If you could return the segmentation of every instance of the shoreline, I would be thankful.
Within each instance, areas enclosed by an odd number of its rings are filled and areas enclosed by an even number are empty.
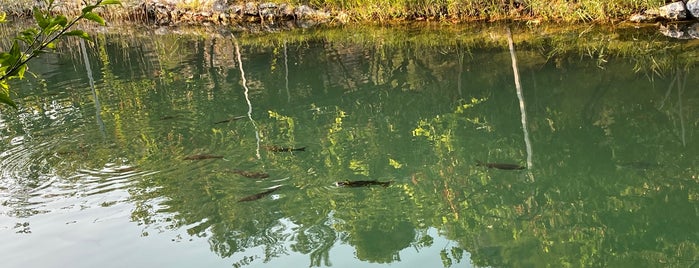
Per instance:
[[[365,23],[383,24],[419,22],[433,22],[451,24],[478,22],[524,22],[528,24],[553,23],[573,23],[616,24],[627,21],[639,23],[665,21],[697,21],[699,9],[699,0],[683,0],[660,6],[608,4],[602,6],[595,10],[590,10],[585,4],[595,3],[599,0],[583,0],[573,3],[553,1],[549,6],[537,6],[537,0],[532,0],[526,4],[521,0],[504,0],[496,4],[461,2],[446,0],[441,4],[419,3],[422,1],[403,2],[399,0],[392,4],[362,0],[358,0],[357,3],[365,1],[370,5],[358,7],[348,7],[331,0],[319,0],[312,3],[323,3],[323,6],[290,2],[276,2],[220,0],[122,0],[122,7],[114,6],[102,8],[96,11],[111,24],[120,24],[126,22],[160,26],[195,25],[206,25],[239,26],[250,24],[273,25],[295,23],[303,28],[315,25],[337,25]],[[0,11],[5,12],[8,16],[19,20],[32,18],[33,0],[0,0]],[[54,12],[76,17],[83,5],[81,0],[56,0]]]

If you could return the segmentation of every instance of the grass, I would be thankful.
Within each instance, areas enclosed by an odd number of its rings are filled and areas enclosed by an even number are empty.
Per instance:
[[[328,10],[335,14],[347,14],[351,21],[359,22],[376,21],[380,22],[413,20],[428,21],[452,21],[450,22],[481,20],[491,21],[506,20],[556,21],[564,21],[569,22],[584,21],[605,22],[623,20],[634,14],[650,8],[658,7],[664,4],[665,0],[287,0],[266,0],[254,1],[249,2],[287,2],[293,5],[299,5],[306,4],[315,8]],[[134,16],[130,13],[137,12],[137,6],[147,0],[121,0],[124,8],[111,8],[101,13],[106,18],[122,18]],[[32,6],[35,0],[0,0],[0,8],[10,14],[25,14]],[[180,9],[199,11],[210,10],[216,0],[177,0],[175,6]],[[62,13],[78,12],[83,0],[56,0]],[[236,1],[241,4],[249,1]]]

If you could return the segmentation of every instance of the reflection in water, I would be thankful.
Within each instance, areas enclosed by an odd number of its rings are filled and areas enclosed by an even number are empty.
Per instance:
[[[94,84],[94,80],[92,75],[92,71],[85,47],[84,39],[80,39],[80,51],[83,56],[83,62],[85,65],[87,76],[89,80],[89,83],[95,105],[95,117],[100,130],[106,139],[105,126],[102,120],[100,113],[102,112],[101,109],[100,104]]]
[[[518,97],[521,116],[522,129],[524,137],[525,146],[527,155],[527,168],[530,169],[532,168],[532,154],[533,154],[528,130],[527,123],[526,109],[520,80],[515,51],[510,28],[508,28],[507,31],[508,40],[508,44],[511,56],[512,62],[512,66],[514,74],[514,79],[516,87],[517,97]]]
[[[449,31],[450,42],[434,45],[434,32],[394,31],[368,42],[343,32],[344,39],[317,36],[301,41],[252,42],[253,36],[217,38],[162,35],[145,40],[120,36],[97,39],[96,48],[51,55],[51,61],[61,62],[72,53],[87,56],[99,54],[97,59],[83,61],[89,76],[64,70],[65,74],[49,76],[44,84],[26,81],[28,89],[17,98],[21,110],[0,115],[2,179],[0,183],[0,236],[25,235],[4,246],[24,258],[9,261],[9,267],[46,266],[60,257],[27,258],[26,243],[63,247],[39,235],[77,225],[85,232],[68,236],[89,237],[91,242],[71,244],[71,252],[81,252],[101,244],[110,247],[99,255],[109,259],[123,259],[126,264],[184,260],[172,247],[184,244],[207,252],[188,259],[204,262],[212,255],[227,266],[361,266],[371,264],[411,267],[487,266],[498,267],[544,266],[624,267],[660,263],[688,267],[697,262],[699,239],[693,236],[699,192],[696,134],[698,93],[685,90],[687,84],[697,84],[689,69],[670,78],[656,77],[652,84],[634,72],[635,60],[605,56],[604,69],[598,68],[599,60],[560,51],[552,37],[517,44],[516,60],[500,42],[455,40],[472,33]],[[519,169],[516,159],[526,158],[529,169],[524,172],[477,167],[478,160],[493,161],[483,165]],[[390,183],[389,187],[334,187],[336,182]],[[588,31],[571,34],[578,39],[608,40],[610,35]],[[137,249],[150,255],[125,254],[133,247],[161,239],[159,246]],[[220,120],[245,113],[249,120],[225,121]],[[67,84],[58,95],[39,94]],[[114,219],[125,215],[130,223],[113,224]],[[92,79],[89,62],[101,67]],[[634,48],[643,39],[631,32]],[[677,103],[668,97],[677,86]],[[99,115],[100,127],[95,128],[93,115]],[[515,82],[518,96],[508,90]],[[499,29],[490,36],[506,36]],[[400,43],[387,42],[393,34]],[[263,138],[269,150],[260,150]],[[94,88],[100,88],[99,104]]]
[[[255,130],[256,144],[255,154],[258,159],[261,158],[260,153],[260,136],[258,128],[255,121],[252,117],[252,105],[249,96],[249,88],[248,88],[240,52],[240,49],[237,41],[234,35],[231,34],[231,36],[235,46],[235,51],[238,64],[240,70],[241,78],[241,82],[244,89],[244,95],[246,103],[248,107],[247,115]]]

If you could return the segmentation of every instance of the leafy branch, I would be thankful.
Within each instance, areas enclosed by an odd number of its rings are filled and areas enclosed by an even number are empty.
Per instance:
[[[70,30],[79,20],[87,20],[92,21],[104,26],[105,22],[103,18],[93,11],[97,8],[109,5],[120,5],[120,0],[98,0],[96,3],[83,7],[79,16],[69,21],[66,16],[60,14],[52,15],[53,4],[55,0],[43,0],[47,3],[47,7],[44,11],[37,7],[33,8],[33,17],[38,27],[32,27],[21,32],[15,39],[12,46],[9,51],[0,53],[0,102],[11,106],[17,108],[16,104],[10,99],[10,94],[8,81],[15,78],[23,79],[27,68],[27,63],[34,58],[44,53],[48,52],[47,49],[55,49],[57,40],[66,36],[75,36],[90,41],[92,40],[88,34],[81,30]],[[5,13],[0,14],[0,22],[5,22]],[[26,48],[21,52],[21,42]]]

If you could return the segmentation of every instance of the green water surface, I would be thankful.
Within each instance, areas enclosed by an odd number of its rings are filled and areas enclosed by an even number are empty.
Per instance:
[[[584,29],[548,34],[542,29],[519,29],[514,36],[521,92],[518,96],[504,27],[481,30],[451,27],[444,29],[427,28],[302,30],[275,34],[181,34],[144,29],[145,35],[98,33],[93,44],[68,39],[57,54],[47,54],[29,65],[36,76],[12,84],[19,110],[0,106],[0,249],[2,267],[377,267],[699,267],[699,77],[691,59],[697,44],[665,38],[647,29]],[[374,180],[391,184],[338,188],[336,182]],[[526,169],[504,170],[486,167],[487,163],[512,164]],[[199,154],[217,158],[187,160]]]

